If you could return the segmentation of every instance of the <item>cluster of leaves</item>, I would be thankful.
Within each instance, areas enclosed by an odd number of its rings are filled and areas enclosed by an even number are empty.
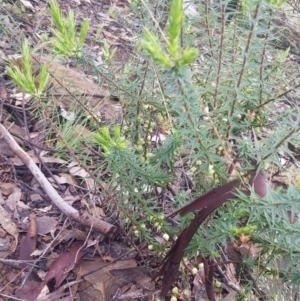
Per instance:
[[[32,69],[32,65],[31,52],[28,42],[25,38],[22,49],[23,63],[23,68],[16,65],[11,67],[9,65],[7,68],[7,73],[24,92],[35,96],[40,97],[44,91],[47,86],[49,78],[49,75],[47,71],[47,64],[43,64],[40,73],[37,77],[34,77]]]
[[[89,21],[86,19],[82,22],[79,35],[77,39],[75,18],[73,10],[69,10],[68,14],[66,18],[64,18],[57,2],[54,0],[50,2],[51,11],[51,15],[55,28],[52,32],[55,38],[53,42],[53,47],[55,51],[66,56],[81,56],[81,49],[84,44],[88,31],[89,25]]]
[[[196,48],[187,46],[183,50],[180,54],[179,51],[179,41],[184,13],[182,9],[182,0],[177,0],[172,2],[170,13],[170,21],[168,33],[168,46],[169,56],[163,51],[162,46],[157,37],[150,31],[146,27],[144,31],[145,39],[142,43],[143,48],[149,53],[154,60],[162,64],[166,67],[183,67],[193,62],[198,55],[198,51]]]

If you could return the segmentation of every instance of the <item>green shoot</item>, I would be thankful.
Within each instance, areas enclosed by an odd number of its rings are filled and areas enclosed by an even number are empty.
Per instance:
[[[53,22],[57,29],[52,31],[55,39],[53,43],[54,50],[60,54],[67,56],[76,56],[80,57],[82,55],[81,50],[87,35],[89,24],[89,22],[86,18],[82,23],[79,35],[79,37],[76,37],[76,28],[74,12],[70,10],[66,18],[63,17],[60,9],[56,1],[54,0],[50,2],[51,11],[51,15]]]
[[[105,59],[108,63],[112,63],[111,62],[116,52],[117,48],[112,49],[112,51],[109,50],[109,46],[106,40],[104,40],[103,45],[103,54]]]
[[[185,47],[180,54],[179,49],[179,38],[181,31],[182,23],[184,16],[183,5],[182,0],[173,0],[171,7],[170,16],[170,23],[168,33],[168,37],[169,41],[168,46],[169,53],[167,54],[163,51],[162,46],[156,36],[146,28],[144,30],[145,39],[142,43],[142,46],[155,61],[167,67],[173,67],[177,68],[186,66],[193,62],[198,56],[198,49],[191,47]]]
[[[155,61],[167,67],[171,67],[172,66],[172,62],[168,57],[163,51],[160,43],[157,37],[151,32],[146,28],[144,30],[145,38],[145,39],[146,40],[142,41],[142,46],[154,60]]]
[[[182,0],[174,0],[171,6],[170,17],[169,34],[168,32],[169,40],[169,52],[171,57],[176,59],[177,55],[178,55],[179,45],[179,38],[181,31],[182,22],[184,17],[182,6]]]
[[[287,0],[268,0],[266,1],[273,5],[277,7],[279,7],[283,5],[286,1]]]
[[[110,151],[109,153],[110,148],[115,147],[117,147],[121,149],[126,147],[126,143],[123,138],[122,140],[121,134],[121,130],[119,125],[116,125],[114,131],[114,136],[112,137],[107,127],[102,128],[101,132],[100,133],[96,133],[94,137],[101,147],[106,154],[109,155]]]
[[[24,92],[32,95],[38,97],[40,97],[43,92],[47,86],[49,78],[49,75],[47,71],[47,66],[45,63],[42,67],[39,75],[36,77],[33,76],[32,68],[31,55],[30,46],[29,48],[28,40],[25,40],[22,47],[22,51],[24,70],[17,66],[7,67],[6,69],[8,74],[13,80]]]

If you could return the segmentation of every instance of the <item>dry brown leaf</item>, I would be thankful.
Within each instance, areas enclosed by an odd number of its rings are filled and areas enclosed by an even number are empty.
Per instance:
[[[6,183],[0,182],[0,191],[2,195],[11,195],[13,192],[16,186],[16,184],[14,183]]]
[[[105,215],[105,213],[103,209],[99,207],[95,206],[95,207],[90,208],[89,212],[90,210],[90,212],[93,216],[104,217]]]
[[[33,57],[33,72],[38,71],[43,63],[47,63],[48,67],[48,72],[52,75],[50,78],[49,85],[51,88],[48,92],[50,100],[54,103],[68,111],[76,100],[81,107],[84,105],[88,110],[92,110],[95,115],[105,116],[105,121],[120,121],[122,113],[120,105],[116,98],[110,95],[109,91],[98,85],[88,78],[84,72],[78,69],[67,68],[58,61],[45,56],[41,57],[37,57]],[[21,57],[11,59],[10,64],[12,66],[17,66],[23,70],[23,59]],[[81,102],[81,96],[85,96],[87,98]],[[76,99],[70,95],[70,93],[77,98]]]
[[[66,179],[66,178],[58,176],[59,175],[53,175],[53,179],[52,177],[47,178],[48,181],[55,187],[57,187],[56,183],[55,185],[56,181],[55,183],[54,179],[60,184],[68,184],[67,180]]]
[[[8,251],[10,247],[10,244],[7,240],[0,237],[0,252]]]
[[[29,197],[32,202],[42,201],[41,200],[43,199],[40,194],[33,193],[35,194],[31,194]]]
[[[74,126],[73,131],[72,138],[75,139],[79,137],[85,137],[83,138],[87,141],[91,139],[93,139],[94,135],[94,133],[93,133],[85,127],[82,125],[78,124]]]
[[[37,233],[41,235],[44,235],[48,233],[53,230],[56,226],[58,222],[57,221],[54,217],[47,216],[37,217]]]
[[[86,185],[89,191],[93,191],[95,186],[95,184],[94,180],[90,178],[89,174],[81,167],[79,166],[77,162],[71,162],[68,166],[70,174],[73,176],[77,176],[83,179],[84,179]],[[93,194],[90,194],[90,198],[93,199]]]
[[[30,1],[24,0],[20,0],[21,3],[27,8],[33,11],[35,11],[35,10]]]
[[[103,31],[101,32],[105,37],[108,42],[109,45],[114,45],[118,44],[116,42],[119,38],[120,37],[116,36],[109,32],[105,30],[101,30]]]
[[[261,252],[261,248],[259,245],[259,244],[244,243],[239,246],[238,250],[241,254],[243,258],[249,258],[247,257],[257,258],[260,256]]]
[[[6,204],[12,212],[13,211],[17,208],[17,205],[21,198],[22,194],[21,189],[19,187],[15,187],[13,192],[9,195],[6,201]]]
[[[74,204],[73,203],[82,199],[82,196],[78,194],[79,195],[69,195],[63,196],[64,201],[65,201],[70,205]]]
[[[71,175],[67,173],[59,173],[59,176],[65,178],[66,182],[67,183],[71,185],[78,185],[78,181]]]
[[[16,99],[15,105],[17,106],[21,106],[24,100],[25,104],[26,104],[32,99],[32,95],[25,93],[22,92],[22,93],[11,94],[10,97]]]
[[[120,284],[117,283],[116,279],[110,272],[111,270],[118,269],[124,269],[137,266],[135,260],[122,260],[111,263],[109,265],[100,259],[101,260],[90,262],[92,261],[84,261],[80,266],[79,273],[86,281],[79,286],[80,290],[79,291],[80,300],[93,301],[111,301],[119,288],[120,288]],[[89,275],[83,276],[89,273]]]
[[[266,195],[267,191],[268,181],[268,177],[267,173],[263,170],[261,170],[257,173],[253,172],[253,173],[250,179],[250,185],[253,186],[255,193],[259,195],[260,197],[264,197]]]
[[[64,160],[59,158],[49,157],[41,157],[42,161],[45,163],[52,163],[63,164],[68,163]],[[9,159],[12,164],[16,166],[21,166],[25,164],[21,161],[21,159],[17,157],[14,157]],[[39,159],[35,156],[30,156],[33,160],[36,163],[40,163]]]
[[[4,230],[5,230],[11,235],[15,238],[15,243],[13,247],[12,245],[12,252],[15,251],[16,248],[18,243],[18,236],[19,234],[18,229],[15,223],[12,221],[11,216],[0,204],[0,223]]]
[[[35,214],[31,214],[30,218],[30,222],[28,230],[26,236],[22,237],[21,241],[20,242],[20,250],[19,259],[22,260],[28,260],[33,259],[31,255],[34,251],[36,247],[37,226],[37,218]]]

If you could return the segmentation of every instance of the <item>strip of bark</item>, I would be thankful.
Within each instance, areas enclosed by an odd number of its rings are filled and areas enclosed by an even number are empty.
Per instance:
[[[25,164],[54,204],[62,213],[71,218],[77,221],[85,226],[92,227],[100,232],[104,235],[113,238],[117,233],[117,227],[106,222],[100,219],[90,215],[86,213],[82,214],[77,210],[64,201],[47,179],[31,158],[17,143],[4,126],[0,123],[0,130],[1,136],[6,142],[10,148],[21,160]]]
[[[212,261],[208,258],[210,257],[206,257],[204,260],[205,281],[205,285],[208,299],[210,301],[216,301],[214,290],[214,285],[213,281],[214,277],[214,266],[212,265]]]

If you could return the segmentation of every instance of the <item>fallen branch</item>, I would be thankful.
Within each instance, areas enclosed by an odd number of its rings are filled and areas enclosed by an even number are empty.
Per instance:
[[[116,235],[117,231],[117,227],[106,222],[98,218],[92,216],[86,213],[82,214],[77,210],[64,201],[47,179],[31,158],[17,143],[4,126],[0,124],[0,135],[6,142],[10,148],[21,160],[25,164],[54,204],[62,213],[71,218],[77,221],[85,226],[92,227],[97,230],[103,234],[112,238]]]

